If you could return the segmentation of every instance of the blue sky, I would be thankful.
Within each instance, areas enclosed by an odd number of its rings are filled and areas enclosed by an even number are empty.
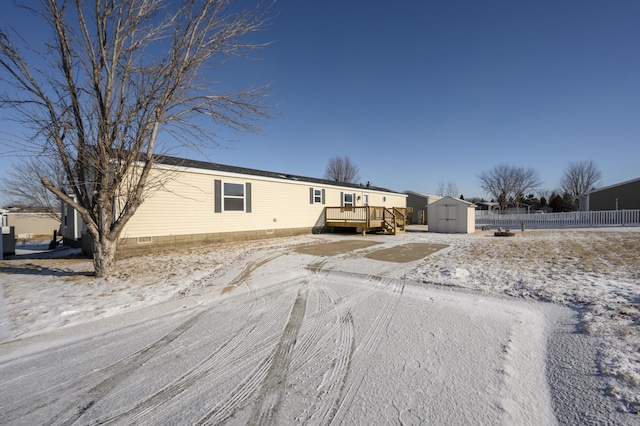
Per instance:
[[[454,182],[465,197],[484,196],[476,175],[501,163],[536,169],[544,181],[543,189],[554,190],[568,163],[593,159],[603,173],[601,187],[640,177],[640,2],[636,1],[320,1],[288,0],[275,3],[276,17],[260,39],[274,42],[254,55],[261,59],[236,63],[215,78],[227,78],[231,84],[272,83],[270,100],[275,118],[264,122],[262,134],[233,135],[226,148],[206,151],[208,161],[320,178],[330,157],[346,154],[358,164],[362,181],[398,191],[408,190],[435,193],[439,183]],[[0,154],[0,172],[7,169],[14,158]],[[183,150],[175,152],[190,158],[200,158],[199,154]]]

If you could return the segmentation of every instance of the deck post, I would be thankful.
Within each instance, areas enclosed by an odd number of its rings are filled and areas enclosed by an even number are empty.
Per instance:
[[[369,206],[365,206],[366,225],[364,229],[363,230],[363,237],[365,234],[365,230],[371,227],[370,210]]]

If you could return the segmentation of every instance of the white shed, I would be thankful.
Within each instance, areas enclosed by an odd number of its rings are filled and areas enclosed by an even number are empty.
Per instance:
[[[428,205],[428,218],[429,216],[428,228],[429,232],[450,233],[471,233],[475,232],[475,204],[462,200],[446,196]]]

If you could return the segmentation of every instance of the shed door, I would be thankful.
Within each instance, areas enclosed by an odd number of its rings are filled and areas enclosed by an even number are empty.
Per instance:
[[[457,219],[458,209],[456,205],[438,205],[438,219],[440,227],[440,232],[451,233],[456,233],[458,224],[457,223]]]
[[[448,227],[447,232],[454,233],[458,232],[458,205],[448,205],[447,214],[447,221]]]

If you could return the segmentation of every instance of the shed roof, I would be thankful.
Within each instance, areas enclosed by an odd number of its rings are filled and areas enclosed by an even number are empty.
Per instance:
[[[448,201],[453,201],[462,204],[475,208],[476,206],[475,204],[467,201],[452,197],[448,196],[446,196],[434,202],[433,204],[441,204]]]
[[[399,192],[393,191],[385,188],[373,186],[369,184],[360,184],[334,181],[330,180],[289,174],[228,165],[181,158],[162,155],[157,155],[155,158],[156,163],[170,166],[200,169],[262,177],[312,183],[313,184],[361,189],[399,194]]]

